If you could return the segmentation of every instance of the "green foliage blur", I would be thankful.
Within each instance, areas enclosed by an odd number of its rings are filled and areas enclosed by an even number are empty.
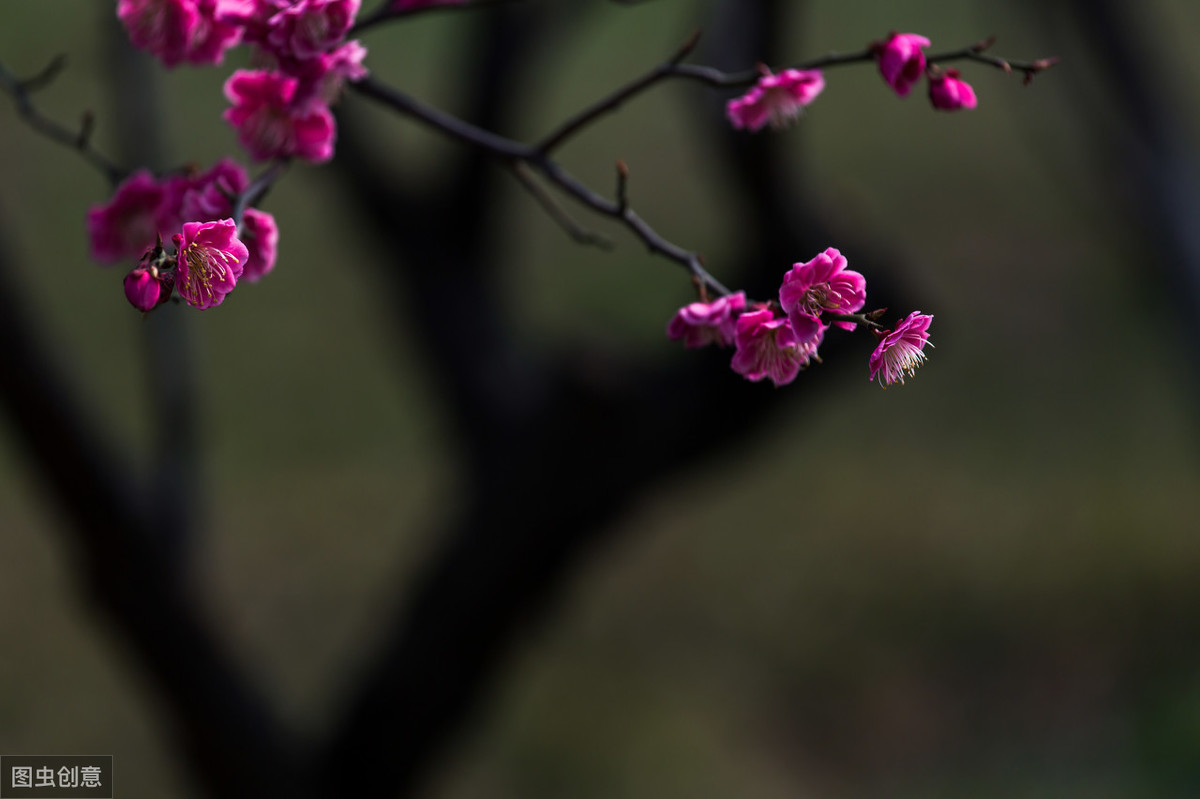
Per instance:
[[[1079,41],[1048,41],[1012,3],[814,2],[794,27],[795,58],[856,49],[894,29],[924,33],[945,50],[997,33],[996,53],[1022,60],[1058,54],[1064,62],[1024,89],[1018,77],[966,64],[980,108],[953,116],[933,112],[921,94],[899,101],[869,65],[836,70],[804,120],[781,136],[794,140],[796,178],[835,224],[902,258],[921,311],[935,314],[930,360],[908,385],[884,391],[867,382],[867,338],[840,356],[862,360],[859,371],[810,369],[787,392],[824,379],[839,383],[775,430],[675,482],[632,515],[619,542],[592,560],[549,625],[522,649],[473,735],[436,781],[438,798],[485,797],[1186,797],[1200,792],[1200,514],[1196,390],[1162,284],[1142,258],[1143,241],[1115,200],[1121,190],[1080,148],[1090,122],[1074,113],[1069,93],[1089,79]],[[456,500],[451,445],[419,352],[391,344],[390,319],[406,299],[379,295],[361,262],[392,255],[371,250],[321,168],[297,167],[266,200],[282,228],[278,268],[260,284],[240,287],[219,310],[185,313],[199,373],[206,476],[198,491],[207,533],[197,554],[213,609],[250,669],[296,723],[316,727],[333,707],[339,677],[368,640],[399,583],[420,569],[438,519]],[[7,420],[0,429],[0,754],[113,754],[120,795],[172,797],[186,793],[150,693],[87,606],[52,508],[14,446]],[[6,102],[0,109],[0,224],[20,258],[19,278],[55,352],[90,411],[135,462],[147,456],[145,342],[157,329],[124,303],[120,269],[89,262],[82,218],[109,190],[81,159],[30,131]],[[598,223],[619,245],[612,254],[576,247],[515,184],[505,211],[515,326],[532,341],[606,340],[668,360],[695,357],[664,338],[664,325],[692,290],[678,266],[650,257],[622,230]],[[709,90],[671,83],[601,121],[562,153],[569,169],[606,191],[618,157],[631,166],[630,201],[666,237],[702,252],[719,279],[739,213],[723,197],[724,166],[708,157],[694,112]],[[663,57],[708,19],[701,4],[663,0],[630,6],[597,1],[586,24],[548,47],[513,136],[530,137]],[[68,69],[37,98],[45,112],[67,122],[95,110],[98,146],[112,152],[103,66],[111,2],[7,2],[0,11],[0,60],[25,75],[66,52]],[[369,33],[369,65],[379,77],[449,109],[465,17],[447,12]],[[223,121],[221,84],[243,53],[221,68],[176,70],[160,78],[167,139],[174,163],[242,155]],[[1147,3],[1144,21],[1171,62],[1187,122],[1197,123],[1200,10],[1186,0]],[[392,165],[412,181],[430,180],[453,145],[357,102]]]

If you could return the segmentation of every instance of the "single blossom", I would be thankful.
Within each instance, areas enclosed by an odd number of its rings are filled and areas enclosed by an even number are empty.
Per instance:
[[[244,168],[231,158],[222,158],[208,171],[188,180],[180,201],[180,217],[187,221],[210,221],[230,217],[233,211],[233,198],[248,187],[249,180]]]
[[[197,23],[191,32],[186,57],[189,62],[195,64],[221,64],[226,50],[238,44],[241,39],[242,31],[240,27],[223,20],[221,16],[221,6],[229,0],[196,0],[197,16]]]
[[[365,78],[369,73],[362,63],[367,53],[366,48],[356,39],[343,44],[331,51],[307,60],[280,60],[280,67],[286,74],[297,79],[298,86],[292,100],[293,107],[300,111],[307,111],[331,105],[337,100],[346,81],[354,82]]]
[[[140,256],[155,243],[158,233],[157,218],[165,190],[148,170],[139,170],[120,184],[108,204],[92,206],[87,215],[87,228],[91,253],[95,259],[109,263]]]
[[[340,44],[351,27],[361,5],[361,0],[296,0],[283,4],[276,13],[266,20],[267,29],[261,45],[283,59],[305,60],[318,57]]]
[[[924,348],[928,342],[928,329],[933,317],[914,311],[898,324],[894,330],[883,333],[877,346],[869,358],[870,380],[878,378],[881,386],[885,387],[896,382],[904,383],[905,376],[912,377],[917,369],[925,360]]]
[[[768,307],[755,311],[744,313],[737,320],[735,331],[736,352],[731,363],[733,370],[752,381],[759,381],[768,377],[777,387],[792,382],[802,368],[806,367],[815,356],[823,334],[823,329],[814,337],[803,341],[797,338],[786,318],[776,318]]]
[[[975,108],[977,104],[976,94],[971,86],[960,78],[960,71],[952,68],[941,70],[934,68],[935,72],[929,76],[929,96],[932,104],[935,109],[950,111],[964,108],[971,109]]]
[[[275,72],[237,70],[225,83],[225,95],[234,105],[224,112],[224,118],[237,129],[239,140],[256,160],[264,160],[278,157],[297,156],[317,163],[329,160],[333,155],[336,132],[334,119],[326,106],[320,106],[297,109],[294,104],[299,82],[294,78]]]
[[[248,257],[244,267],[242,278],[251,282],[256,282],[273,269],[276,260],[279,232],[273,215],[253,208],[249,208],[244,211],[241,237],[248,249]]]
[[[221,0],[217,18],[222,22],[235,26],[241,30],[241,42],[264,46],[267,35],[271,29],[269,20],[290,4],[291,0]]]
[[[667,336],[673,340],[683,340],[686,348],[699,348],[714,342],[720,346],[730,346],[734,341],[735,329],[738,316],[747,307],[744,291],[721,297],[711,302],[694,302],[681,308],[668,325]]]
[[[744,95],[729,101],[727,105],[727,115],[735,129],[746,129],[758,131],[769,123],[775,128],[781,127],[802,113],[803,107],[811,103],[821,92],[826,84],[823,75],[819,70],[803,70],[790,69],[778,74],[766,74]]]
[[[798,340],[804,341],[824,331],[819,317],[823,312],[856,313],[865,305],[865,279],[863,275],[847,268],[847,259],[835,248],[830,247],[808,262],[795,264],[784,277],[779,294],[780,303]],[[839,321],[835,323],[843,329],[854,330],[854,323]]]
[[[220,64],[225,50],[237,44],[241,36],[241,28],[224,20],[222,4],[231,0],[117,0],[117,15],[127,30],[134,45],[155,55],[169,68],[186,61],[196,64]]]
[[[925,69],[926,58],[922,48],[930,46],[931,42],[926,37],[910,33],[893,33],[886,41],[876,43],[874,49],[881,73],[884,79],[899,96],[903,97],[909,94],[913,86],[921,77]]]
[[[176,286],[179,294],[191,306],[204,309],[221,304],[226,294],[234,289],[248,258],[248,248],[237,238],[237,227],[231,218],[216,221],[184,223],[181,234],[176,234],[173,238],[178,249],[176,257]]]

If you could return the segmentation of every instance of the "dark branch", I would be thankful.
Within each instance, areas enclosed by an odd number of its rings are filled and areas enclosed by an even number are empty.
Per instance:
[[[696,31],[692,35],[668,61],[627,84],[566,121],[556,130],[534,145],[541,154],[547,155],[563,143],[572,135],[591,123],[602,115],[613,112],[628,100],[672,74],[672,69],[682,61],[693,51],[699,40],[700,32]]]
[[[642,240],[651,252],[661,255],[685,267],[690,274],[721,295],[731,292],[704,269],[699,255],[672,243],[661,236],[625,203],[609,200],[599,195],[565,171],[557,162],[540,153],[538,149],[487,131],[429,106],[373,79],[368,78],[352,85],[355,90],[476,149],[508,163],[522,162],[537,171],[575,200],[596,213],[618,220]]]
[[[576,222],[538,182],[524,162],[515,162],[512,167],[512,171],[517,180],[534,198],[548,215],[561,226],[576,243],[600,247],[605,250],[612,249],[613,243],[605,237],[593,231],[586,229]]]
[[[519,163],[539,172],[568,195],[596,213],[618,220],[643,241],[651,252],[677,262],[686,268],[703,294],[708,288],[724,296],[731,292],[704,269],[700,256],[663,238],[627,204],[627,169],[620,172],[617,201],[607,200],[569,174],[549,154],[582,129],[663,80],[674,77],[696,80],[711,86],[747,85],[761,78],[760,70],[727,73],[713,68],[680,63],[695,49],[699,35],[698,30],[666,61],[620,87],[573,116],[533,145],[526,145],[471,124],[425,104],[370,77],[352,85],[359,92],[439,132],[510,164],[515,174],[556,221],[578,241],[595,244],[593,237],[577,225],[530,184],[528,174],[515,168]],[[1054,65],[1054,58],[1029,63],[1015,62],[981,54],[993,41],[989,39],[963,49],[928,57],[929,63],[968,59],[1009,71],[1025,71],[1027,83],[1033,74]],[[874,61],[876,48],[872,46],[852,54],[832,54],[795,64],[788,68],[813,69]]]
[[[93,127],[93,121],[89,112],[83,116],[79,130],[74,132],[41,114],[33,103],[30,93],[49,85],[65,65],[65,57],[59,55],[42,72],[32,78],[20,80],[0,62],[0,88],[12,98],[19,114],[30,126],[51,140],[77,151],[82,157],[103,174],[110,184],[116,185],[128,174],[127,170],[117,166],[91,146],[90,137]]]
[[[376,12],[366,17],[354,25],[348,33],[348,37],[356,36],[373,27],[385,22],[405,19],[428,13],[438,12],[470,10],[509,3],[516,0],[475,0],[468,2],[444,2],[401,10],[393,9],[392,0],[386,0]]]

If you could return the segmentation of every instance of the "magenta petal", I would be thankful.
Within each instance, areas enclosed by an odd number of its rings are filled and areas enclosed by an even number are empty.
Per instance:
[[[911,378],[925,359],[924,348],[928,343],[928,329],[933,317],[914,311],[898,324],[894,330],[886,332],[869,358],[870,380],[878,379],[881,385],[885,387],[896,382],[903,384],[906,376]]]
[[[178,248],[176,259],[176,290],[188,304],[201,309],[212,307],[223,302],[225,294],[233,290],[248,258],[248,248],[237,237],[237,227],[231,218],[208,222],[188,222],[183,225],[182,234],[175,237]]]
[[[738,292],[710,302],[695,302],[681,308],[672,319],[667,328],[667,336],[674,340],[683,340],[686,348],[697,348],[713,343],[726,347],[734,342],[736,324],[741,312],[745,307],[745,296],[743,292]]]
[[[273,216],[269,213],[251,208],[245,211],[243,219],[243,238],[248,250],[248,256],[242,277],[251,282],[256,282],[273,269],[276,260],[279,232]]]
[[[915,83],[919,80],[925,69],[926,61],[922,48],[930,46],[930,40],[920,35],[895,33],[885,42],[877,46],[876,54],[882,76],[898,95],[902,97],[907,96]]]
[[[779,74],[765,74],[745,95],[728,101],[726,109],[727,116],[735,129],[759,130],[769,123],[774,127],[781,127],[799,115],[805,106],[811,103],[821,92],[826,84],[821,71],[788,69]]]
[[[807,365],[815,353],[819,339],[803,343],[798,341],[787,320],[775,318],[771,310],[765,308],[760,310],[743,314],[738,320],[735,333],[737,350],[731,362],[731,368],[753,382],[768,378],[778,387],[794,380],[799,371]]]
[[[164,189],[149,171],[140,169],[120,184],[109,203],[92,207],[87,214],[87,229],[92,256],[98,260],[110,263],[123,259],[140,256],[155,243],[158,232],[156,221],[164,196]]]

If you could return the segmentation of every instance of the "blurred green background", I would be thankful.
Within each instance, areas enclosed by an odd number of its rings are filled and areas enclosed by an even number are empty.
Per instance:
[[[907,386],[884,391],[867,382],[865,337],[839,357],[861,358],[862,370],[807,371],[798,381],[839,383],[727,459],[678,478],[626,520],[628,531],[589,564],[550,623],[520,653],[469,738],[439,773],[436,797],[1180,797],[1200,794],[1200,503],[1194,368],[1138,229],[1114,199],[1123,188],[1079,149],[1091,121],[1076,116],[1068,93],[1091,83],[1079,40],[1051,42],[1008,2],[855,2],[813,2],[794,28],[795,58],[855,49],[893,29],[922,32],[942,51],[997,33],[996,53],[1019,60],[1059,54],[1064,63],[1027,87],[993,69],[963,66],[981,101],[973,113],[935,114],[921,96],[899,101],[869,65],[836,70],[799,128],[775,135],[793,138],[808,192],[837,224],[902,257],[921,310],[935,314],[931,360]],[[339,675],[371,635],[398,580],[420,569],[435,522],[454,501],[446,431],[416,352],[397,351],[386,330],[401,299],[379,295],[356,263],[372,254],[321,168],[297,167],[265,202],[282,226],[279,267],[266,281],[240,289],[218,311],[185,313],[201,383],[205,536],[198,552],[214,615],[288,718],[315,727],[331,708]],[[88,611],[53,509],[16,451],[5,419],[0,439],[0,754],[113,753],[120,796],[173,796],[186,792],[152,705],[121,650]],[[121,299],[121,272],[88,261],[82,217],[109,189],[78,157],[31,132],[7,103],[0,110],[0,218],[19,258],[25,295],[95,419],[143,463],[147,452],[145,338],[156,331]],[[522,332],[531,337],[596,336],[669,359],[693,357],[663,337],[664,324],[691,289],[676,265],[651,258],[621,230],[598,224],[619,243],[614,254],[574,247],[515,184],[509,193],[507,263]],[[724,165],[709,160],[692,112],[701,87],[667,84],[596,125],[562,153],[568,169],[607,192],[617,157],[631,165],[631,201],[666,237],[703,253],[719,278],[737,216],[723,202]],[[530,137],[661,58],[708,20],[701,4],[660,0],[630,7],[597,1],[586,23],[549,48],[515,136]],[[99,146],[112,152],[103,66],[109,2],[6,3],[0,13],[0,60],[27,75],[63,51],[69,68],[38,100],[44,112],[67,122],[94,108]],[[368,34],[369,64],[378,77],[448,108],[463,17],[436,13]],[[226,68],[178,69],[161,79],[171,160],[205,165],[239,148],[220,116]],[[1168,57],[1183,120],[1195,128],[1200,90],[1200,6],[1185,0],[1141,4],[1144,29]],[[392,162],[415,181],[433,175],[451,146],[401,120],[367,110]]]

